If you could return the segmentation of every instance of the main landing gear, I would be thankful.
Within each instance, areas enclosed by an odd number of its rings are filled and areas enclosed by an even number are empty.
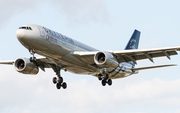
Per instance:
[[[60,73],[61,69],[60,67],[56,66],[56,70],[53,70],[57,73],[55,74],[58,76],[53,78],[53,83],[56,84],[56,88],[59,89],[61,89],[61,87],[64,89],[68,88],[67,87],[67,86],[66,82],[63,82],[63,78],[62,78]]]
[[[53,83],[56,84],[57,89],[60,89],[62,87],[64,89],[68,88],[67,87],[67,86],[66,82],[63,82],[63,77],[61,77],[60,70],[61,72],[61,68],[58,66],[54,65],[53,67],[52,65],[52,70],[53,68],[54,72],[56,72],[57,77],[54,77],[53,79]],[[34,56],[36,52],[36,50],[34,49],[29,49],[29,51],[32,55],[32,57],[30,57],[30,62],[32,62],[36,63],[36,57]]]
[[[103,73],[103,75],[101,74],[98,75],[98,78],[101,82],[103,87],[104,86],[107,84],[110,86],[112,85],[112,81],[113,80],[109,79],[109,75],[107,73]]]

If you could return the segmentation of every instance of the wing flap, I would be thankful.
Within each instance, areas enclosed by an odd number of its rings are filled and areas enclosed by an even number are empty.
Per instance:
[[[137,54],[126,54],[128,55],[124,54],[120,55],[122,54],[116,54],[119,58],[118,57],[119,62],[124,62],[133,61],[127,56],[130,55],[136,60],[139,60],[148,59],[153,62],[153,58],[166,56],[169,60],[170,58],[170,56],[173,55],[177,55],[177,52],[175,51],[166,51],[166,54],[162,51],[158,51],[156,52],[152,52]],[[167,53],[169,55],[166,55]]]
[[[128,50],[114,51],[108,51],[115,54],[134,54],[145,53],[152,52],[165,51],[170,51],[175,50],[176,51],[180,51],[180,46],[176,46],[174,47],[167,47],[161,48],[147,49],[138,49]]]

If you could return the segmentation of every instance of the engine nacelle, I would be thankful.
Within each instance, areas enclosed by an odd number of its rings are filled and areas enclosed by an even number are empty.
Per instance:
[[[100,52],[96,53],[96,55],[94,56],[94,60],[97,65],[102,68],[104,67],[107,68],[115,68],[119,66],[119,62],[117,60],[111,53],[105,52]]]
[[[20,72],[18,73],[28,74],[35,75],[39,72],[39,68],[37,67],[35,63],[31,62],[30,61],[30,60],[26,58],[23,59],[19,58],[21,59],[17,59],[14,64],[16,71]]]

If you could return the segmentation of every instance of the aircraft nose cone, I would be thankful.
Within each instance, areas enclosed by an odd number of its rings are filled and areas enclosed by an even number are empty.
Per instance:
[[[24,32],[23,30],[17,30],[16,33],[17,38],[19,39],[23,38],[25,33]]]

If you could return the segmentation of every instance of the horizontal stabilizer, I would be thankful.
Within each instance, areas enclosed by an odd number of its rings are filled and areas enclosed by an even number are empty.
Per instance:
[[[158,68],[165,67],[174,66],[178,66],[176,64],[173,64],[169,65],[165,65],[155,66],[147,67],[137,68],[131,69],[134,71],[142,70],[149,69]]]

